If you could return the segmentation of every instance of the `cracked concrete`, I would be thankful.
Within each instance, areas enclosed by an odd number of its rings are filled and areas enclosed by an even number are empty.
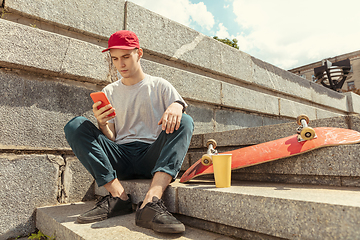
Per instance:
[[[58,188],[57,195],[57,201],[60,203],[67,203],[68,201],[68,193],[69,183],[72,181],[66,181],[68,177],[67,171],[68,173],[69,171],[67,165],[66,167],[66,162],[64,158],[60,156],[51,155],[47,155],[48,160],[53,163],[58,165],[59,171],[58,170],[57,190]]]

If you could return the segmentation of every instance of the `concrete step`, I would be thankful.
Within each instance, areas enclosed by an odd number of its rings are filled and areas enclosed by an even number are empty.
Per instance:
[[[349,187],[339,187],[257,182],[239,181],[233,181],[231,188],[216,188],[213,181],[196,180],[186,184],[181,184],[177,180],[168,187],[163,198],[168,209],[175,214],[186,224],[199,228],[229,236],[244,239],[356,239],[360,239],[360,193],[359,188]],[[123,182],[126,191],[132,195],[134,203],[142,201],[150,184],[150,180],[132,180]],[[103,188],[97,188],[96,193],[102,195],[106,194]],[[42,230],[41,225],[37,227]],[[75,212],[72,216],[76,216]]]
[[[307,153],[246,168],[233,172],[233,179],[247,181],[254,181],[275,182],[305,184],[327,185],[332,186],[360,186],[360,157],[358,153],[360,150],[360,144],[348,145],[318,149]],[[198,160],[206,151],[206,143],[207,139],[216,139],[219,153],[269,141],[292,135],[296,133],[297,124],[294,122],[275,125],[252,128],[215,133],[199,135],[194,136],[187,157],[188,163],[187,168]],[[349,128],[359,131],[359,127],[360,119],[358,115],[353,116],[341,117],[311,121],[309,126],[316,127],[328,127]]]
[[[44,234],[51,236],[55,236],[57,240],[97,240],[101,239],[106,240],[118,240],[135,239],[139,240],[158,239],[199,240],[214,240],[219,239],[230,240],[231,238],[217,234],[187,226],[185,234],[163,234],[157,233],[151,230],[138,227],[135,224],[135,213],[123,216],[114,217],[97,223],[82,224],[78,224],[75,222],[78,215],[92,208],[96,202],[85,202],[38,208],[37,211],[37,228],[41,230]]]

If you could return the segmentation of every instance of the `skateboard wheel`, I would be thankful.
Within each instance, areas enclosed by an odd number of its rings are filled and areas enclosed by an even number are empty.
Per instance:
[[[314,138],[315,137],[315,133],[314,129],[310,127],[307,127],[303,129],[302,130],[300,134],[301,138],[304,140],[310,140]]]
[[[212,164],[212,159],[210,155],[208,154],[204,154],[202,157],[201,162],[204,166],[208,166]]]
[[[217,144],[215,140],[213,139],[209,139],[206,144],[207,149],[211,143],[212,144],[214,149],[216,148]]]
[[[298,125],[302,125],[301,122],[302,118],[303,119],[307,122],[308,125],[309,121],[309,117],[307,115],[303,114],[302,114],[298,116],[296,120]]]

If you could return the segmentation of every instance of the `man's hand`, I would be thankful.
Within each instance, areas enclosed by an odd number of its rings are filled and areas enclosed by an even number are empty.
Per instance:
[[[92,107],[93,107],[93,111],[94,115],[98,122],[100,128],[101,127],[107,125],[107,123],[109,120],[114,118],[116,116],[111,116],[109,117],[108,115],[116,111],[115,110],[110,104],[109,104],[99,109],[96,108],[100,105],[101,105],[101,101],[94,103]]]
[[[174,102],[167,108],[162,117],[158,123],[158,125],[162,125],[162,130],[164,131],[165,129],[167,134],[175,132],[173,131],[179,129],[182,116],[182,113],[183,107],[181,104]]]

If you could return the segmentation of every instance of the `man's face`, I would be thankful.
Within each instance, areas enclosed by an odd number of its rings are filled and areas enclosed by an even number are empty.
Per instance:
[[[110,52],[113,63],[123,78],[130,78],[135,76],[140,68],[140,59],[142,55],[142,49],[125,50],[119,49],[110,49]]]

